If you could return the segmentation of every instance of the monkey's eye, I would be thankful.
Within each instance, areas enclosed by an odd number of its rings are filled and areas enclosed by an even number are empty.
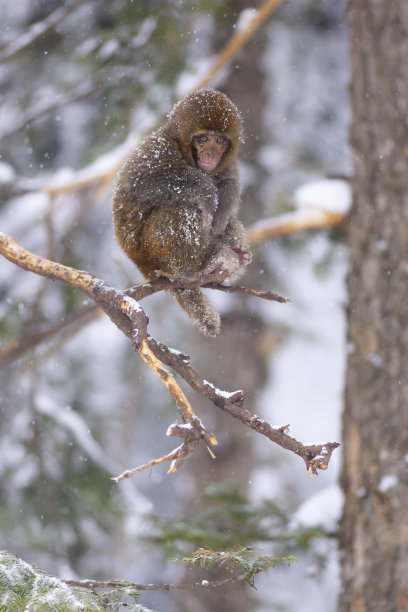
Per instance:
[[[227,138],[226,136],[217,136],[216,140],[218,144],[219,143],[223,143],[226,142]]]
[[[202,134],[197,137],[198,142],[201,144],[208,141],[208,136],[206,134]]]

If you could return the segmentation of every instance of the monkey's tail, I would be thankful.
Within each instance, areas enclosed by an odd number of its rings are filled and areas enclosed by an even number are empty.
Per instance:
[[[219,333],[220,329],[220,318],[218,314],[214,309],[209,299],[198,289],[174,289],[169,292],[175,297],[181,308],[185,310],[191,319],[193,323],[203,335],[213,337]]]

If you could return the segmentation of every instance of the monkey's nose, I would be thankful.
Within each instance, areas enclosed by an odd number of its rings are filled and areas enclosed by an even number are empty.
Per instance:
[[[211,160],[215,159],[218,153],[217,149],[214,147],[207,149],[207,154],[210,160],[211,158]]]

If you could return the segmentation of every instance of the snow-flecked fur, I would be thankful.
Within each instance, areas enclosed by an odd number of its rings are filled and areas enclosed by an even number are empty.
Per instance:
[[[214,337],[220,332],[220,317],[213,307],[209,299],[204,295],[200,289],[182,289],[180,290],[172,290],[171,292],[175,297],[180,306],[187,312],[192,322],[203,335]]]
[[[136,264],[147,279],[154,279],[156,269],[181,278],[195,278],[219,269],[219,265],[240,271],[237,255],[230,249],[245,240],[245,230],[236,217],[240,194],[236,155],[242,131],[241,119],[237,109],[225,95],[208,87],[183,98],[174,108],[167,123],[149,136],[131,152],[118,173],[113,196],[113,211],[116,236],[122,248]],[[193,135],[201,130],[223,131],[232,143],[214,172],[206,173],[198,168],[192,154]],[[198,289],[172,291],[178,302],[189,315],[202,333],[212,336],[219,332],[219,318],[208,299]],[[212,229],[215,218],[222,230],[215,238]]]
[[[225,94],[210,88],[202,88],[182,98],[174,107],[169,116],[168,126],[170,134],[179,141],[183,157],[194,165],[191,155],[191,135],[207,130],[225,134],[231,142],[231,146],[216,169],[217,173],[228,166],[235,160],[239,144],[242,138],[242,121],[238,109]]]

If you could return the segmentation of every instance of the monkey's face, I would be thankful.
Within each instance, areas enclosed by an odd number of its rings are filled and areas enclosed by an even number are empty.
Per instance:
[[[231,145],[230,141],[226,135],[221,133],[208,131],[203,131],[193,136],[192,143],[192,149],[193,157],[199,169],[207,173],[214,171],[225,154]]]

